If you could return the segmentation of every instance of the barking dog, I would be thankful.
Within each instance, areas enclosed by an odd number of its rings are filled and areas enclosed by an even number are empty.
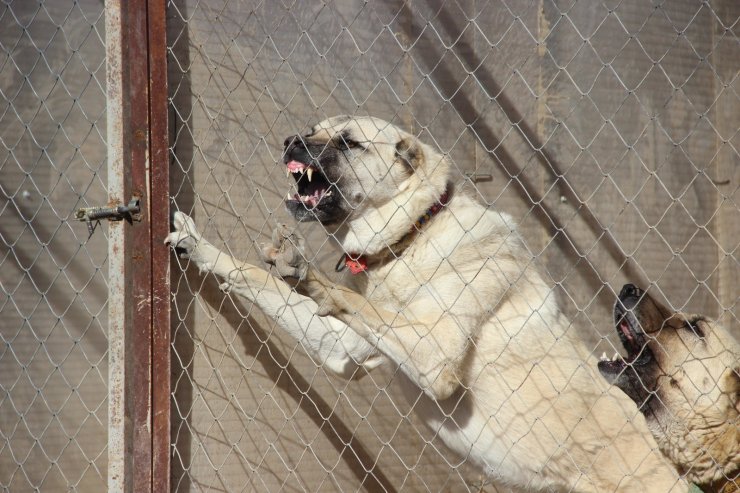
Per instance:
[[[636,403],[644,414],[661,450],[673,463],[681,475],[700,486],[705,493],[740,491],[740,345],[726,330],[704,317],[671,312],[633,284],[622,287],[614,312],[617,332],[627,352],[627,357],[600,361],[598,367],[604,377],[618,387]]]
[[[340,375],[351,377],[359,367],[369,370],[382,364],[399,367],[403,390],[421,418],[449,448],[487,473],[494,481],[529,490],[601,492],[638,491],[662,492],[687,489],[660,453],[634,403],[617,391],[612,393],[587,360],[589,353],[561,312],[548,285],[519,238],[512,218],[485,207],[451,186],[450,162],[444,155],[396,126],[375,118],[334,117],[315,125],[307,135],[290,137],[285,141],[284,164],[295,179],[295,192],[285,204],[298,222],[318,221],[347,252],[339,263],[355,273],[356,291],[337,286],[305,261],[302,237],[279,226],[263,256],[279,276],[299,278],[296,289],[262,268],[239,262],[214,247],[198,233],[191,218],[177,212],[168,243],[183,249],[199,268],[224,278],[222,289],[250,300],[300,342],[316,360]]]

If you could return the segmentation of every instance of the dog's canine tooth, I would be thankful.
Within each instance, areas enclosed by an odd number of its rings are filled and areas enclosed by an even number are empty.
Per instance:
[[[612,358],[612,361],[617,361],[619,357],[619,353],[617,352],[615,352]]]
[[[600,357],[600,360],[603,361],[607,361],[608,359],[606,352],[604,351]]]
[[[308,168],[307,167],[306,172],[308,179],[308,181],[311,182],[312,180],[312,176],[314,171],[312,168]]]

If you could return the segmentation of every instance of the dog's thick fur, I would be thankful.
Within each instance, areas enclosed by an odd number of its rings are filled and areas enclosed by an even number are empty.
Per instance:
[[[663,452],[686,478],[700,486],[704,493],[740,491],[740,345],[727,330],[703,316],[678,313],[669,310],[641,289],[629,284],[623,287],[615,307],[615,324],[628,354],[626,361],[620,358],[598,362],[603,375],[635,401],[646,417],[648,425]]]
[[[287,138],[284,162],[296,179],[297,194],[286,205],[298,221],[319,220],[348,253],[365,255],[369,269],[356,277],[357,291],[337,286],[305,262],[300,236],[280,228],[263,254],[281,276],[299,277],[298,294],[290,285],[258,267],[238,262],[201,238],[190,218],[177,212],[174,231],[166,241],[185,250],[199,268],[225,278],[222,288],[251,300],[304,345],[307,351],[326,367],[345,377],[388,363],[402,370],[404,393],[415,402],[414,410],[449,448],[487,473],[494,481],[529,491],[686,491],[686,486],[661,455],[635,405],[617,390],[613,392],[599,376],[578,334],[561,312],[552,291],[519,238],[511,217],[484,207],[450,185],[450,161],[441,153],[391,124],[374,118],[334,117],[315,126],[308,135]],[[442,210],[417,230],[412,224],[447,192],[450,196]],[[306,181],[310,166],[313,180]]]

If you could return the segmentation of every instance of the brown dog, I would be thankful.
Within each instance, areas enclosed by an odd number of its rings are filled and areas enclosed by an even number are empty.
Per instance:
[[[630,283],[622,288],[614,310],[617,332],[627,352],[627,357],[600,361],[598,367],[603,376],[622,390],[636,403],[645,416],[662,452],[672,461],[680,474],[696,484],[705,492],[729,493],[740,490],[740,345],[726,330],[702,316],[675,313],[657,302],[645,292]]]

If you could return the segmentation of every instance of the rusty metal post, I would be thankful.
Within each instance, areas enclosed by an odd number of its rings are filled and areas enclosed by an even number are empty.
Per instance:
[[[165,8],[163,0],[106,1],[107,94],[109,199],[120,203],[136,196],[140,201],[141,221],[132,225],[124,221],[109,224],[109,372],[109,462],[108,485],[110,491],[167,491],[169,487],[169,288],[168,253],[162,241],[168,230],[168,167]]]
[[[130,173],[133,193],[141,197],[142,221],[131,229],[131,287],[133,315],[128,360],[131,365],[131,377],[126,386],[129,394],[132,428],[133,492],[151,491],[152,467],[151,403],[152,387],[151,376],[152,288],[151,241],[151,207],[148,187],[149,177],[149,134],[147,0],[127,0],[124,4],[126,19],[124,35],[127,49],[126,66],[128,70],[128,89],[127,94],[130,111],[130,121],[127,129],[130,140],[129,154],[131,161]]]
[[[170,347],[170,253],[163,240],[169,231],[169,141],[166,22],[166,0],[148,0],[148,11],[150,110],[150,157],[151,165],[150,200],[152,283],[152,480],[152,492],[166,492],[170,490],[170,396],[171,392]]]

